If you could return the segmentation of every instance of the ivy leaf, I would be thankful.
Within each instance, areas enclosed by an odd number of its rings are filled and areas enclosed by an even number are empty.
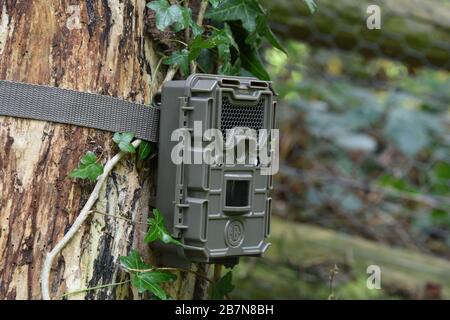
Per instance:
[[[141,293],[145,293],[143,292],[149,291],[155,295],[157,297],[162,300],[166,300],[167,296],[165,292],[158,282],[154,282],[154,280],[151,275],[153,273],[147,272],[145,273],[138,273],[132,276],[132,285]]]
[[[285,48],[273,32],[269,25],[269,23],[266,18],[267,17],[260,16],[257,21],[257,31],[262,35],[264,35],[271,45],[278,49],[286,54],[287,54],[287,52]]]
[[[216,62],[216,58],[214,54],[211,50],[206,49],[202,49],[197,60],[199,67],[203,72],[208,73],[213,73],[214,71],[215,66]]]
[[[156,24],[157,28],[161,31],[163,31],[170,25],[175,21],[171,15],[170,16],[169,8],[171,7],[170,3],[166,0],[156,0],[158,1],[154,1],[147,3],[147,7],[155,12],[156,16]]]
[[[157,240],[160,240],[166,244],[170,243],[178,245],[183,245],[179,241],[173,238],[167,230],[164,224],[164,220],[161,214],[158,209],[153,209],[154,218],[148,219],[149,229],[144,240],[147,243],[153,242]]]
[[[185,76],[189,74],[189,51],[186,49],[184,49],[180,51],[173,52],[172,55],[164,60],[164,64],[169,65],[175,65],[179,67]]]
[[[151,272],[137,273],[132,276],[132,284],[140,293],[144,293],[145,291],[149,291],[162,300],[166,300],[167,298],[165,291],[161,288],[160,283],[164,282],[173,281],[177,278],[174,274],[166,272],[153,271]]]
[[[219,74],[230,75],[239,75],[241,70],[241,61],[239,57],[234,63],[232,63],[229,61],[225,62],[219,67],[218,72]]]
[[[152,143],[146,141],[142,141],[138,149],[138,156],[140,160],[144,160],[148,158],[148,157],[152,152],[154,147]]]
[[[120,256],[120,262],[121,266],[127,271],[131,273],[131,281],[133,286],[141,293],[148,291],[152,292],[156,296],[161,299],[168,299],[166,294],[159,284],[163,282],[172,281],[176,280],[177,276],[169,272],[159,271],[150,271],[140,272],[135,270],[147,270],[151,268],[151,266],[143,262],[142,258],[137,250],[132,250],[128,256]]]
[[[221,74],[234,75],[239,74],[241,67],[241,61],[239,55],[232,64],[232,47],[239,54],[239,48],[237,44],[234,39],[233,35],[230,28],[228,24],[225,24],[224,28],[220,32],[219,36],[222,41],[218,46],[219,66],[218,72]]]
[[[214,9],[214,7],[207,13],[206,17],[214,20],[223,22],[227,21],[240,20],[244,28],[249,32],[255,31],[256,27],[256,19],[260,13],[257,7],[253,1],[243,0],[222,0]]]
[[[270,76],[267,72],[262,62],[256,49],[249,46],[244,46],[244,48],[241,47],[241,53],[242,67],[259,79],[268,81],[270,80]]]
[[[96,156],[93,152],[89,151],[81,158],[77,168],[70,172],[69,177],[74,178],[88,179],[94,182],[103,172],[103,166],[97,162]]]
[[[259,56],[258,51],[259,43],[248,43],[247,40],[249,34],[237,23],[231,23],[230,26],[235,39],[239,47],[239,53],[241,65],[245,70],[249,72],[256,77],[262,80],[270,80],[270,77],[265,68]]]
[[[202,49],[208,49],[215,48],[213,44],[210,40],[210,38],[206,39],[205,40],[202,36],[198,36],[193,39],[189,45],[188,56],[188,60],[191,61],[197,59]]]
[[[119,258],[120,262],[120,265],[126,270],[133,270],[131,269],[138,270],[144,270],[149,269],[152,267],[151,266],[144,263],[140,254],[138,251],[133,249],[131,251],[128,256],[122,256]]]
[[[227,48],[230,46],[234,46],[238,51],[238,47],[235,42],[228,24],[225,24],[223,30],[217,30],[213,31],[209,37],[205,39],[203,37],[199,36],[193,39],[189,45],[189,60],[193,60],[198,57],[202,49],[206,49],[219,48],[219,57],[221,53],[220,48],[221,44],[225,46],[222,48]]]
[[[156,0],[147,4],[147,7],[151,9],[155,12],[156,16],[156,26],[160,31],[164,31],[168,27],[175,24],[175,33],[185,28],[189,25],[190,16],[190,11],[186,8],[180,6],[176,4],[172,5],[166,0]]]
[[[191,9],[175,4],[171,5],[167,0],[159,0],[151,2],[146,6],[156,12],[156,25],[159,30],[164,31],[168,26],[173,26],[173,32],[178,32],[187,28],[191,27],[194,37],[203,33],[204,30],[192,19],[192,13]]]
[[[209,2],[213,8],[217,8],[217,7],[220,3],[222,0],[209,0]]]
[[[215,31],[212,33],[210,41],[216,46],[223,44],[234,47],[239,52],[239,48],[235,41],[229,25],[225,23],[222,29],[218,31]]]
[[[196,37],[204,33],[204,29],[197,24],[194,20],[193,21],[191,16],[189,26],[191,27],[192,31],[194,37]]]
[[[239,48],[234,39],[229,25],[226,22],[221,30],[214,30],[209,37],[205,39],[200,36],[196,37],[189,45],[189,59],[192,60],[196,59],[199,57],[202,50],[207,49],[217,48],[218,55],[219,59],[219,73],[226,74],[232,74],[231,72],[236,70],[236,65],[240,70],[240,65],[231,63],[231,48],[233,48],[239,53]],[[232,73],[236,74],[237,72]]]
[[[152,271],[148,272],[142,273],[142,276],[146,279],[151,282],[158,283],[173,281],[177,279],[176,275],[172,273],[163,271]]]
[[[317,5],[314,0],[304,0],[306,3],[311,13],[315,13],[316,9],[317,9]]]
[[[212,291],[212,299],[215,300],[223,300],[225,295],[226,295],[233,291],[234,287],[232,283],[232,271],[230,271],[218,281],[214,285]]]
[[[228,74],[230,74],[227,72],[231,71],[232,67],[231,60],[231,51],[229,46],[225,44],[222,44],[218,46],[219,62],[219,73]]]
[[[134,138],[134,133],[126,132],[128,133],[115,133],[112,140],[118,144],[120,150],[126,153],[136,153],[136,151],[134,147],[131,143],[131,142]]]
[[[191,10],[190,8],[182,7],[178,5],[172,5],[172,7],[177,7],[177,9],[173,9],[177,11],[180,16],[178,18],[174,23],[174,32],[178,32],[187,28],[192,24],[192,17]]]

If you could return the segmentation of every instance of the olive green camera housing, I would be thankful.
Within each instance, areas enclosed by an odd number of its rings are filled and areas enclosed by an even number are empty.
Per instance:
[[[240,256],[261,256],[269,246],[266,240],[270,231],[272,175],[261,175],[261,165],[256,163],[236,165],[218,164],[175,164],[171,158],[171,153],[178,141],[171,141],[172,131],[181,128],[193,133],[194,121],[201,121],[204,130],[214,128],[219,129],[225,134],[227,129],[238,127],[257,129],[274,129],[276,100],[271,83],[253,78],[198,74],[193,74],[186,80],[166,82],[161,92],[158,173],[156,206],[164,216],[167,228],[183,245],[160,245],[164,264],[171,265],[180,264],[180,260],[194,262],[235,264]],[[192,154],[199,151],[193,148]]]

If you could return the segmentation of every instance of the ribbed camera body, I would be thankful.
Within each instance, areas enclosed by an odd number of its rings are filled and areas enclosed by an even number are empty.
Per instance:
[[[271,156],[273,139],[271,131],[274,127],[275,117],[275,95],[270,83],[251,78],[196,74],[183,81],[170,81],[165,84],[162,91],[160,125],[157,194],[156,206],[164,216],[167,228],[184,246],[170,245],[162,246],[163,262],[167,264],[179,264],[180,258],[189,261],[213,263],[235,264],[240,256],[261,256],[269,245],[266,241],[270,228],[272,175],[263,173],[268,164],[260,159],[260,150],[253,156],[249,155],[252,144],[249,139],[244,139],[244,163],[237,161],[239,153],[237,146],[227,145],[225,141],[232,141],[230,129],[243,128],[254,130],[254,142],[266,141],[267,156]],[[220,149],[211,154],[212,161],[205,161],[204,154],[213,143],[219,141],[217,137],[213,139],[205,132],[211,128],[222,134],[223,142]],[[183,162],[173,159],[182,156]],[[190,146],[180,150],[180,145]],[[221,158],[217,151],[223,151]],[[264,128],[268,134],[264,136]]]

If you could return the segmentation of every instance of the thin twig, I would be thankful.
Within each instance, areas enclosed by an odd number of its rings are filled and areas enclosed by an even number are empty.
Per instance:
[[[134,272],[138,272],[142,273],[146,272],[163,271],[168,271],[181,272],[194,274],[199,277],[200,277],[205,280],[212,284],[216,284],[215,283],[214,281],[203,274],[199,272],[193,270],[180,268],[166,267],[159,267],[161,268],[155,267],[157,268],[141,269],[126,269],[127,271]]]
[[[91,210],[91,212],[102,215],[119,219],[129,222],[133,224],[138,224],[149,225],[149,223],[140,221],[134,221],[131,219],[116,215],[103,212],[96,210]]]
[[[85,220],[89,217],[91,210],[98,198],[102,187],[104,183],[107,179],[109,174],[112,170],[127,153],[121,151],[112,158],[105,164],[103,173],[97,178],[97,182],[91,194],[82,210],[69,230],[64,236],[47,255],[45,259],[41,275],[41,282],[42,298],[45,300],[50,300],[50,275],[51,267],[55,258],[67,244],[81,227]],[[136,140],[131,144],[136,148],[141,144],[141,140]]]
[[[190,29],[188,26],[185,30],[185,42],[188,43],[190,42]],[[185,8],[188,9],[189,9],[189,0],[185,0],[184,3]]]
[[[171,81],[177,72],[178,70],[178,66],[173,65],[171,66],[170,66],[168,70],[165,78],[162,84],[159,86],[158,91],[158,92],[161,91],[162,87],[165,82]]]
[[[82,289],[66,293],[60,296],[59,299],[63,299],[63,298],[68,296],[77,294],[91,291],[104,288],[115,286],[117,286],[131,282],[129,281],[131,280],[127,280],[120,282],[116,283],[101,285],[95,287],[85,288],[87,289]]]
[[[158,75],[157,74],[156,70],[156,66],[158,62],[158,55],[155,50],[153,46],[153,42],[149,39],[145,39],[145,57],[147,62],[149,63],[150,67],[152,81],[155,81],[154,76]],[[146,34],[146,38],[148,37]]]
[[[105,164],[103,174],[97,178],[97,182],[85,205],[69,230],[64,236],[46,256],[41,274],[41,284],[42,298],[45,300],[50,300],[50,277],[51,267],[55,258],[67,244],[81,227],[84,222],[93,211],[91,210],[98,198],[101,189],[109,174],[112,170],[126,154],[121,151]],[[164,82],[172,80],[178,70],[178,66],[171,66],[168,71],[162,84],[158,87],[158,91],[160,91]],[[110,284],[93,288],[84,289],[76,292],[85,292],[97,288],[115,285],[116,284]],[[131,144],[136,148],[140,145],[141,140],[136,140]],[[156,82],[156,70],[152,76],[152,84]],[[195,272],[191,270],[177,269],[180,271],[195,273]],[[161,58],[156,68],[157,70],[162,62]],[[152,53],[154,53],[153,47],[151,49]],[[152,90],[151,95],[155,94]],[[116,218],[120,218],[117,215]],[[181,41],[181,43],[186,44]]]
[[[157,74],[162,63],[164,59],[164,57],[160,58],[157,64],[154,73],[155,71],[155,75]]]
[[[68,243],[81,227],[92,211],[92,208],[96,202],[99,196],[99,194],[103,185],[107,179],[109,174],[126,154],[121,151],[112,158],[105,164],[103,173],[97,178],[97,182],[85,205],[69,230],[64,236],[47,255],[44,261],[40,280],[41,284],[42,300],[51,300],[50,291],[50,276],[52,264],[55,258]],[[163,82],[172,80],[178,69],[176,66],[171,66],[168,71]],[[142,141],[138,139],[132,142],[133,147],[137,148]]]
[[[202,0],[201,4],[200,5],[199,12],[197,18],[197,25],[201,26],[200,27],[203,25],[204,17],[206,10],[208,6],[209,2],[208,0]]]
[[[209,2],[208,0],[202,0],[200,5],[198,14],[197,19],[197,25],[201,27],[203,24],[203,22],[206,10],[207,10]],[[191,72],[191,73],[195,73],[197,68],[197,63],[194,61],[192,61],[190,66]]]
[[[164,57],[163,57],[161,58],[160,58],[155,68],[155,73],[152,74],[152,80],[150,84],[150,93],[152,97],[156,95],[157,91],[159,90],[158,79],[157,74],[162,63],[164,59]]]
[[[333,300],[335,299],[333,282],[334,282],[335,277],[338,273],[339,270],[336,264],[335,264],[333,268],[329,271],[329,286],[330,294],[328,298],[328,300]]]
[[[215,264],[214,266],[214,270],[213,281],[216,282],[220,280],[222,271],[222,265],[220,264]]]
[[[188,47],[188,43],[185,42],[178,39],[168,39],[165,41],[171,42],[175,42],[180,44],[184,46],[184,47]]]
[[[221,30],[211,25],[207,25],[209,24],[205,25],[202,25],[206,28],[207,28],[211,29],[215,31],[219,31]]]

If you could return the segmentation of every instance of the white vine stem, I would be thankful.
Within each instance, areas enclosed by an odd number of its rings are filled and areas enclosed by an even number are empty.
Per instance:
[[[119,152],[105,164],[103,173],[98,178],[95,187],[83,208],[73,224],[69,230],[64,236],[47,255],[44,263],[41,275],[41,282],[42,298],[45,300],[50,300],[50,277],[51,267],[55,258],[67,244],[78,231],[91,212],[91,210],[98,198],[101,189],[109,174],[112,170],[127,153]],[[136,140],[131,143],[136,148],[141,144],[141,140]]]
[[[43,268],[41,274],[41,284],[42,300],[51,300],[50,291],[50,275],[53,262],[55,258],[69,242],[78,231],[92,212],[92,208],[98,199],[100,191],[109,174],[126,154],[125,152],[120,152],[105,164],[103,174],[98,177],[97,182],[85,205],[69,230],[64,236],[47,255],[44,261]],[[208,0],[202,0],[200,6],[197,22],[199,26],[202,26],[205,12],[208,6]],[[178,66],[171,66],[168,70],[165,77],[164,82],[172,80],[178,70]],[[136,140],[131,144],[136,148],[140,145],[141,140]],[[156,74],[150,86],[153,90],[156,82]],[[192,71],[195,72],[198,65],[193,61],[192,67]],[[158,87],[158,91],[162,89],[162,84]]]
[[[41,284],[42,300],[51,300],[50,291],[50,275],[53,262],[55,258],[78,231],[84,222],[92,212],[92,208],[97,200],[101,189],[109,174],[112,170],[127,153],[119,152],[105,164],[103,174],[98,177],[97,182],[88,200],[73,224],[69,230],[64,236],[46,256],[41,274]],[[176,66],[171,66],[168,70],[164,80],[164,82],[172,80],[178,69]],[[136,140],[131,144],[136,148],[140,145],[141,140]],[[162,85],[158,88],[161,90]],[[153,87],[153,82],[150,86]]]
[[[199,11],[197,19],[197,24],[200,26],[204,25],[203,24],[204,16],[207,9],[209,3],[208,0],[202,0]]]
[[[197,23],[199,27],[200,25],[200,28],[203,24],[204,16],[209,4],[209,1],[207,0],[202,0],[200,4],[199,13],[198,12]],[[191,64],[191,72],[194,73],[196,72],[197,67],[197,63],[194,61],[192,61]]]

